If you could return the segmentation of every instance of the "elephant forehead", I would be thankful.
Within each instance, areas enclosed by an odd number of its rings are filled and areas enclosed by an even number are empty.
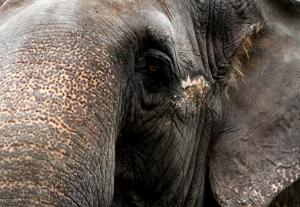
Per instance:
[[[84,5],[91,6],[93,3],[94,9],[98,11],[98,14],[101,10],[101,16],[107,15],[111,17],[119,17],[125,15],[130,15],[134,13],[138,12],[143,9],[153,10],[157,10],[158,9],[164,12],[169,14],[168,4],[167,4],[165,0],[111,0],[107,1],[96,1],[92,3],[88,3],[84,3]]]
[[[110,5],[115,8],[121,9],[128,8],[132,8],[145,5],[146,4],[160,4],[162,6],[167,6],[167,4],[166,0],[110,0],[108,1],[104,1],[109,5]]]

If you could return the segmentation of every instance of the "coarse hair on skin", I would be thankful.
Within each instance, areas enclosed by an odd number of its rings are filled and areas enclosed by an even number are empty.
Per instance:
[[[245,65],[250,59],[251,55],[255,52],[255,47],[259,38],[260,35],[265,25],[261,24],[256,27],[255,31],[252,35],[247,37],[243,40],[241,45],[237,50],[231,66],[232,68],[229,75],[228,76],[228,85],[224,90],[226,98],[230,99],[229,93],[229,89],[232,88],[237,88],[238,86],[238,82],[244,79],[247,71],[247,69]]]

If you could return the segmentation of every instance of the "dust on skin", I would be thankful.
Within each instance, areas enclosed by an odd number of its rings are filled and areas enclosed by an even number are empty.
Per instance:
[[[189,75],[186,80],[182,80],[182,82],[181,86],[183,90],[183,96],[181,99],[177,104],[177,106],[181,106],[185,104],[187,102],[191,102],[191,103],[196,99],[198,99],[204,101],[204,100],[210,89],[210,87],[208,81],[202,76],[196,77],[192,79],[191,79]]]

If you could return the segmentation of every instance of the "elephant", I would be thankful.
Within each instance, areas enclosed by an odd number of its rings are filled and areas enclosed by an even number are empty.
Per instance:
[[[176,207],[239,206],[260,207],[284,205],[299,206],[300,146],[300,86],[299,81],[300,69],[299,0],[92,0],[1,0],[0,6],[0,206],[124,207]]]

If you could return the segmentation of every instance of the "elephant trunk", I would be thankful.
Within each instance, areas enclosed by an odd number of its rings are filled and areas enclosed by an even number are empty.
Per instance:
[[[41,205],[60,206],[109,206],[113,197],[115,156],[115,144],[118,131],[121,101],[121,91],[118,76],[113,69],[115,65],[107,50],[103,47],[96,49],[90,46],[88,37],[60,33],[60,36],[48,37],[47,30],[35,36],[40,39],[33,39],[30,43],[24,42],[17,44],[11,39],[13,46],[9,52],[10,58],[2,61],[0,80],[0,206],[16,205],[29,206]],[[76,44],[71,44],[76,40]]]

